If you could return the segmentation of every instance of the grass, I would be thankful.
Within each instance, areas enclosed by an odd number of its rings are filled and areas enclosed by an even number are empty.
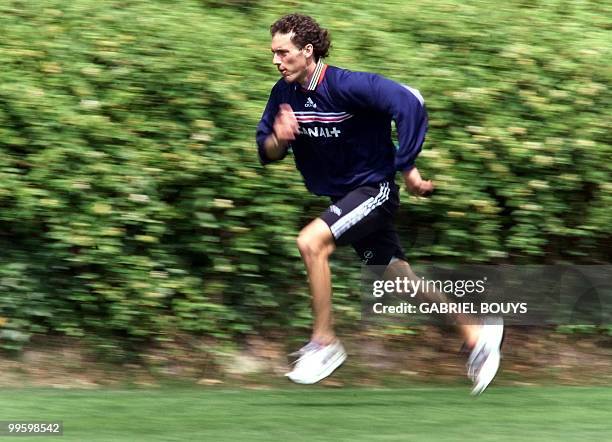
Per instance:
[[[72,441],[325,441],[408,441],[504,440],[513,441],[538,440],[612,440],[612,434],[612,388],[603,387],[495,387],[479,398],[469,397],[467,388],[437,387],[398,389],[330,389],[316,387],[308,389],[300,387],[281,390],[227,390],[196,388],[165,388],[154,390],[67,390],[15,389],[3,390],[0,395],[0,420],[61,420],[64,424],[64,436],[51,440]],[[20,437],[21,441],[47,439]]]

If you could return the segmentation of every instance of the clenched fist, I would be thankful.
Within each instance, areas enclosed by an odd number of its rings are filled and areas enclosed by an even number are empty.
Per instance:
[[[295,139],[299,132],[299,125],[297,120],[290,105],[285,103],[279,105],[279,111],[276,116],[273,126],[273,132],[279,143],[285,144]]]

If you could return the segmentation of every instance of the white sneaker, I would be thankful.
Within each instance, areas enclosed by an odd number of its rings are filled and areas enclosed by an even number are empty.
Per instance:
[[[467,362],[468,376],[474,383],[471,395],[480,395],[488,386],[492,381],[496,375],[500,365],[501,353],[501,347],[504,331],[503,319],[500,317],[490,317],[485,319],[480,331],[480,335],[476,344],[471,352]]]
[[[323,379],[328,376],[346,360],[347,356],[346,351],[338,339],[331,344],[324,346],[315,342],[311,342],[295,353],[301,357],[296,361],[295,366],[292,371],[285,375],[292,381],[301,384],[313,384]]]

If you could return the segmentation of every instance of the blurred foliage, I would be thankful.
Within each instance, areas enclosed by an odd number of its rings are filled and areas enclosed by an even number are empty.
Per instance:
[[[185,1],[54,0],[8,1],[0,3],[0,65],[0,341],[5,349],[19,349],[32,333],[61,333],[88,339],[111,351],[136,351],[141,344],[182,332],[208,334],[219,338],[236,337],[256,330],[310,326],[310,312],[305,274],[295,244],[296,232],[325,207],[327,202],[308,195],[291,160],[263,169],[255,157],[254,130],[276,77],[269,51],[269,26],[279,15],[296,10],[311,14],[332,31],[333,46],[329,63],[353,69],[375,71],[419,89],[427,101],[432,125],[418,167],[438,184],[435,197],[426,201],[405,195],[397,223],[410,258],[480,262],[609,262],[612,236],[609,225],[612,200],[610,114],[610,7],[605,1],[492,2],[472,1],[357,2]],[[350,250],[341,250],[333,263],[335,303],[339,325],[357,322],[358,265]]]

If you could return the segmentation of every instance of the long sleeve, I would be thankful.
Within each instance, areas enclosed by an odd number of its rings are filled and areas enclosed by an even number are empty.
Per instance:
[[[395,163],[396,170],[405,171],[412,169],[424,142],[428,126],[427,112],[421,95],[415,90],[376,74],[361,72],[344,71],[337,84],[337,94],[344,102],[353,107],[363,109],[370,109],[382,112],[392,117],[396,124],[399,146],[396,152]]]

